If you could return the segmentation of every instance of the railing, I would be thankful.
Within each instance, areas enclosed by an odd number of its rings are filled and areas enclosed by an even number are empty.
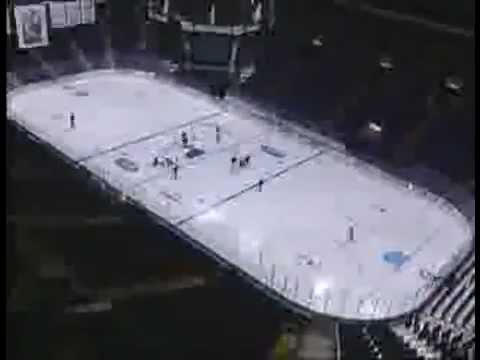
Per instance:
[[[340,333],[340,326],[339,322],[336,322],[335,327],[335,331],[336,349],[336,360],[341,360],[342,358],[342,347]]]

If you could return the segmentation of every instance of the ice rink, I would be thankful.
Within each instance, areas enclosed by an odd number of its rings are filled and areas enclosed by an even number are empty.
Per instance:
[[[471,241],[472,231],[463,215],[449,203],[423,190],[407,184],[348,155],[325,138],[277,119],[256,116],[234,105],[219,104],[206,95],[163,78],[140,72],[111,70],[89,72],[51,82],[27,85],[8,94],[9,117],[31,132],[121,191],[126,199],[133,199],[290,301],[317,312],[344,318],[365,319],[393,317],[411,310],[423,302],[433,286],[431,275],[442,273]],[[242,168],[231,164],[232,157],[240,158],[250,155],[250,163]],[[189,142],[187,147],[182,145],[181,134],[184,130]],[[69,115],[75,114],[74,128],[70,127]],[[173,164],[178,164],[178,178],[174,178]],[[260,190],[259,180],[265,182]]]

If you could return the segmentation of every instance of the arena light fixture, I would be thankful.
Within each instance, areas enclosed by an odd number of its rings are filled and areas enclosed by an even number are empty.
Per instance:
[[[453,75],[449,76],[447,76],[443,81],[443,87],[448,91],[454,94],[459,95],[463,92],[464,84],[463,79],[457,76]]]
[[[379,66],[385,71],[390,71],[394,70],[395,66],[392,57],[388,56],[382,56],[379,61]]]
[[[324,44],[324,39],[322,35],[317,35],[312,41],[312,45],[315,47],[322,47]]]
[[[383,130],[381,125],[375,122],[369,122],[368,125],[368,129],[373,132],[376,133],[381,133],[382,131]]]

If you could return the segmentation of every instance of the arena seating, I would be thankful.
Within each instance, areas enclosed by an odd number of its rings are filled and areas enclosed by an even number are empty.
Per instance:
[[[425,307],[416,313],[410,315],[403,324],[393,326],[393,330],[399,335],[403,337],[404,341],[414,347],[420,352],[435,354],[438,358],[461,359],[467,359],[467,353],[472,346],[472,340],[475,336],[475,319],[474,315],[475,307],[475,253],[471,251],[454,272],[452,278],[442,284],[440,288]]]
[[[367,325],[358,325],[346,324],[340,326],[340,337],[342,353],[342,359],[369,359],[373,360],[382,359],[397,360],[412,359],[412,360],[423,358],[417,355],[416,351],[410,348],[396,335],[390,329],[387,324]]]
[[[370,350],[369,345],[367,340],[363,338],[361,327],[352,325],[341,325],[340,328],[340,339],[342,351],[343,358],[346,360],[352,359],[357,359],[361,358],[367,360],[373,360],[377,359],[374,353]]]
[[[418,311],[409,315],[402,323],[373,323],[361,325],[344,324],[340,325],[340,343],[344,359],[421,359],[450,359],[455,360],[474,359],[475,323],[474,315],[475,305],[475,255],[473,249],[453,272],[454,276],[449,279],[445,279],[440,287],[432,296],[425,306]]]

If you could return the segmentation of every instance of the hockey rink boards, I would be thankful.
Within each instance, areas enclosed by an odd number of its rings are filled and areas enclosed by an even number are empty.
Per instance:
[[[203,93],[158,76],[136,71],[100,70],[16,88],[8,94],[8,110],[10,119],[119,191],[125,199],[132,199],[153,213],[290,302],[315,313],[350,319],[379,319],[395,317],[412,310],[425,301],[432,288],[432,276],[444,273],[472,241],[473,232],[466,219],[452,204],[422,189],[411,186],[353,157],[321,136],[278,119],[268,119],[216,101]],[[240,159],[250,155],[250,164],[240,167],[231,158]],[[181,140],[182,131],[188,136],[188,145],[184,146]],[[74,128],[68,119],[72,112],[75,118]],[[179,165],[175,179],[172,164]]]

